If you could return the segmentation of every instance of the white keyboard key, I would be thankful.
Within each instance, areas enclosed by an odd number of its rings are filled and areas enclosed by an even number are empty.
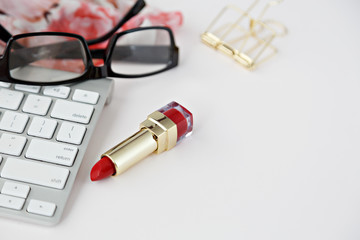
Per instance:
[[[29,118],[28,115],[10,111],[6,111],[3,116],[0,122],[0,129],[3,130],[19,133],[22,133],[24,130]]]
[[[99,96],[99,93],[95,92],[82,90],[78,89],[76,89],[72,98],[75,101],[92,104],[96,104],[98,100]]]
[[[26,142],[26,138],[22,136],[19,136],[11,134],[3,133],[0,139],[0,153],[2,153],[15,156],[20,156],[24,147]]]
[[[16,183],[17,182],[6,181],[4,184],[2,189],[1,192],[3,194],[9,195],[17,197],[25,198],[27,197],[30,190],[30,187],[27,185]]]
[[[19,84],[15,84],[15,89],[17,90],[29,92],[34,93],[39,93],[41,87],[40,86],[30,85]]]
[[[86,129],[86,127],[82,125],[70,123],[68,122],[63,122],[57,135],[57,138],[56,138],[58,141],[70,143],[75,144],[79,144],[81,143],[85,133]]]
[[[23,111],[29,113],[40,115],[46,115],[50,106],[51,102],[51,98],[47,97],[30,94],[27,98],[23,107]]]
[[[94,110],[93,106],[88,105],[86,104],[73,102],[62,100],[57,100],[53,109],[51,113],[51,117],[61,119],[82,123],[86,124],[89,123],[91,117]]]
[[[27,133],[31,136],[35,136],[37,137],[50,139],[53,135],[57,125],[57,121],[52,119],[49,119],[41,117],[34,117],[31,123]]]
[[[9,88],[11,85],[11,83],[4,82],[0,81],[0,87],[7,88]]]
[[[25,155],[27,159],[28,158],[59,164],[67,166],[72,166],[73,163],[77,154],[78,148],[70,145],[59,143],[50,142],[45,140],[36,139],[32,139]]]
[[[63,189],[66,183],[68,176],[70,172],[68,169],[44,163],[32,161],[13,158],[8,158],[4,165],[3,169],[1,173],[1,177],[14,180],[35,184],[58,189]]]
[[[53,216],[56,208],[56,205],[53,203],[31,199],[27,208],[27,211],[30,213],[37,214],[50,217]]]
[[[70,88],[65,86],[48,86],[44,88],[43,94],[49,96],[66,99],[69,95],[70,91]]]
[[[24,94],[21,92],[14,91],[2,88],[0,88],[0,108],[10,109],[13,110],[17,110],[19,107],[23,98]]]
[[[12,209],[17,210],[21,210],[24,204],[25,200],[26,199],[11,196],[0,194],[0,206],[3,207]]]

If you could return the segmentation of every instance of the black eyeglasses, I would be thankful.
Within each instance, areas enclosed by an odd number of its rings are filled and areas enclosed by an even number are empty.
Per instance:
[[[143,77],[159,73],[177,66],[178,60],[178,51],[171,28],[163,27],[147,27],[131,29],[114,35],[117,30],[132,17],[136,15],[145,5],[144,0],[139,0],[112,31],[99,38],[86,41],[82,36],[76,34],[53,32],[30,33],[11,36],[0,24],[0,35],[2,40],[6,40],[7,44],[3,54],[0,59],[0,81],[36,85],[54,85],[107,77],[132,78]],[[90,50],[88,46],[105,41],[112,36],[106,49],[94,49]],[[92,59],[101,59],[105,65],[99,67],[95,66]]]

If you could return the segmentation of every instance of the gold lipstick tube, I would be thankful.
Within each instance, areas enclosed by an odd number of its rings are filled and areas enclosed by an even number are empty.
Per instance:
[[[154,152],[159,153],[169,150],[175,146],[177,141],[177,126],[172,120],[162,113],[158,111],[155,111],[147,117],[145,121],[140,124],[140,130],[136,133],[104,153],[101,157],[108,157],[114,164],[116,171],[115,175],[121,174],[129,168],[147,156]]]

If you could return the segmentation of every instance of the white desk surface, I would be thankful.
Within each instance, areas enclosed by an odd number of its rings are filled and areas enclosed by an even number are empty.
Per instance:
[[[288,35],[275,41],[280,53],[253,72],[248,72],[228,57],[200,43],[199,36],[222,7],[234,1],[180,1],[148,0],[148,4],[167,10],[181,10],[184,15],[184,26],[175,34],[180,50],[180,63],[178,67],[165,73],[144,79],[116,79],[114,100],[104,111],[79,173],[61,222],[53,227],[46,227],[0,218],[0,236],[1,240],[14,239],[86,239],[167,240],[204,239],[208,240],[231,239],[258,240],[360,239],[360,93],[360,2],[355,0],[339,1],[286,1],[269,11],[268,17],[284,22],[290,31]],[[137,130],[139,124],[149,113],[175,99],[193,112],[195,125],[193,135],[168,152],[148,157],[123,175],[97,182],[90,182],[89,173],[100,154]],[[250,0],[236,1],[238,7],[247,8]]]

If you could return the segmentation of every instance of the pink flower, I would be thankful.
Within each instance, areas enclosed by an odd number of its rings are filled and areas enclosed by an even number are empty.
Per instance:
[[[147,11],[147,13],[141,13],[130,20],[123,26],[122,30],[125,30],[135,28],[141,26],[142,24],[145,20],[149,20],[152,26],[166,26],[173,29],[173,30],[178,28],[182,25],[183,21],[183,17],[182,13],[178,11],[170,12],[165,12],[157,10],[152,9],[152,11]]]
[[[16,18],[22,18],[32,22],[38,21],[39,19],[44,17],[44,15],[52,6],[56,5],[59,1],[60,0],[30,0],[32,1],[26,0],[28,1],[20,0],[0,0],[0,10]]]
[[[182,13],[178,11],[172,12],[167,12],[160,11],[156,12],[150,12],[148,15],[149,20],[151,21],[152,25],[161,25],[166,26],[173,29],[177,29],[178,28],[182,25],[183,21],[183,17]]]
[[[80,35],[87,39],[91,39],[99,37],[109,32],[118,21],[120,16],[113,9],[100,6],[90,3],[78,1],[68,1],[66,5],[60,5],[60,7],[52,11],[48,18],[50,22],[49,26],[44,30],[47,31],[64,32],[75,33]]]
[[[0,23],[13,34],[41,31],[53,31],[77,33],[88,39],[96,38],[106,33],[112,29],[124,15],[132,5],[128,0],[31,0],[0,0],[0,10],[7,15],[0,14]],[[179,28],[182,24],[183,18],[181,12],[165,12],[149,7],[147,7],[125,24],[119,31],[133,28],[141,26],[146,19],[146,24],[167,26],[173,29]],[[106,43],[102,43],[103,48]]]

